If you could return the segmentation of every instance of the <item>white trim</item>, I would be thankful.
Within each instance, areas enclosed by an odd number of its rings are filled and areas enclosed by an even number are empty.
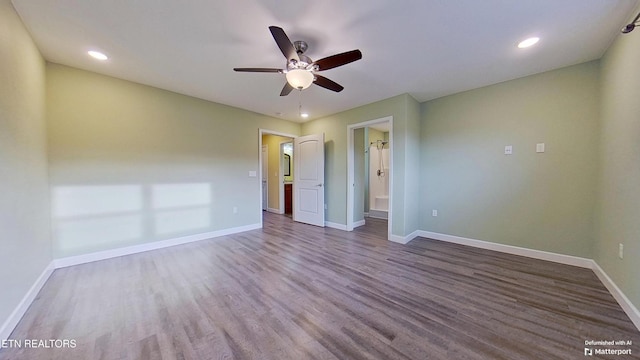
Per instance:
[[[388,219],[389,215],[388,216],[388,211],[383,210],[371,209],[370,209],[368,217],[380,219]]]
[[[451,235],[425,231],[419,231],[419,236],[432,239],[448,242],[480,248],[516,255],[559,263],[586,268],[592,268],[593,260],[585,258],[531,249],[509,245],[495,243],[486,241],[467,238]]]
[[[267,211],[271,213],[280,214],[284,214],[284,211],[279,209],[271,208],[267,208],[266,212]]]
[[[197,234],[176,238],[125,247],[86,254],[57,259],[56,258],[53,262],[56,269],[97,261],[123,256],[179,245],[238,233],[263,228],[260,223],[238,227]]]
[[[405,236],[394,235],[392,234],[389,239],[390,241],[402,244],[406,244],[412,240],[420,235],[419,234],[423,231],[417,230]]]
[[[616,300],[634,324],[639,331],[640,329],[640,312],[626,296],[622,291],[596,262],[592,260],[592,269],[596,275]]]
[[[364,226],[365,224],[365,219],[363,219],[358,221],[357,221],[353,223],[353,227],[355,228],[357,227]]]
[[[259,164],[260,170],[260,194],[261,209],[265,212],[268,208],[269,200],[269,174],[268,163],[269,151],[268,144],[260,144],[261,153],[260,158]],[[266,178],[265,178],[263,166],[265,165],[263,161],[266,156],[267,162],[267,169],[266,174],[267,172]],[[266,189],[266,194],[264,193],[263,188]]]
[[[346,225],[332,222],[325,221],[325,223],[324,223],[326,227],[332,228],[340,230],[347,231],[347,227]]]
[[[8,318],[0,328],[0,340],[8,339],[13,331],[28,309],[54,270],[54,264],[52,260],[45,268]]]
[[[376,124],[388,122],[390,126],[389,135],[389,203],[388,218],[387,239],[391,241],[397,235],[392,235],[392,222],[393,218],[392,214],[394,193],[393,172],[393,151],[395,144],[393,134],[393,116],[387,116],[387,117],[371,120],[349,125],[347,127],[347,216],[345,230],[352,231],[354,227],[353,215],[354,213],[354,190],[353,190],[355,178],[354,171],[354,130],[358,128],[364,128]]]

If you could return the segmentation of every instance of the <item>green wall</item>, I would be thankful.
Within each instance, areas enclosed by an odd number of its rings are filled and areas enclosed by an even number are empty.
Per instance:
[[[302,124],[302,134],[325,133],[325,185],[326,196],[325,201],[327,205],[326,220],[338,224],[346,224],[347,148],[347,125],[393,116],[393,137],[391,141],[393,148],[393,187],[390,191],[393,198],[392,211],[392,235],[403,237],[418,229],[417,215],[418,209],[417,200],[406,199],[409,197],[417,197],[419,167],[418,154],[407,154],[407,150],[418,152],[417,144],[414,140],[414,135],[408,133],[420,128],[419,103],[408,94],[404,94],[322,118],[310,121]],[[405,177],[414,177],[406,182]],[[409,216],[405,219],[407,212]]]
[[[599,103],[599,65],[596,61],[531,76],[422,103],[421,162],[421,228],[428,231],[588,258],[593,257],[594,232],[594,213],[598,155]],[[546,143],[546,153],[536,153],[536,143]],[[513,145],[513,155],[504,155],[504,145]],[[430,216],[433,209],[438,209],[438,217]]]
[[[52,260],[50,232],[45,113],[45,62],[9,1],[0,0],[0,187],[2,191],[0,197],[0,341],[6,336],[3,324]]]
[[[601,81],[602,85],[601,109],[602,123],[600,137],[601,148],[600,159],[600,172],[598,207],[598,228],[595,246],[595,260],[623,291],[636,307],[640,309],[640,281],[637,277],[640,273],[640,190],[640,100],[640,34],[637,28],[633,33],[619,36],[602,59]],[[624,244],[624,259],[618,259],[618,244]],[[638,14],[639,8],[632,14]]]
[[[53,244],[55,257],[63,257],[219,230],[258,224],[261,220],[260,177],[248,177],[249,170],[259,174],[259,128],[293,134],[299,134],[300,125],[235,108],[56,64],[47,64],[47,102],[50,178],[52,198]]]

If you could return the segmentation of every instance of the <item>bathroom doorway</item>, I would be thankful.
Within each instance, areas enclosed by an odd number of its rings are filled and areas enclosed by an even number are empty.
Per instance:
[[[387,220],[387,238],[391,239],[393,199],[393,117],[386,117],[347,126],[348,146],[347,167],[348,171],[347,202],[347,230],[351,231],[355,228],[366,224],[367,220],[373,218]]]

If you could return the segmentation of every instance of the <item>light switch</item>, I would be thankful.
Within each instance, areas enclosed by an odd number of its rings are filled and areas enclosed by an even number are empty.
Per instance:
[[[255,171],[249,171],[249,177],[257,177],[257,172]]]
[[[513,152],[512,146],[511,145],[507,145],[506,147],[505,145],[504,154],[507,155],[511,155]]]
[[[536,145],[536,152],[539,153],[544,153],[545,151],[545,143],[539,143],[537,144]]]

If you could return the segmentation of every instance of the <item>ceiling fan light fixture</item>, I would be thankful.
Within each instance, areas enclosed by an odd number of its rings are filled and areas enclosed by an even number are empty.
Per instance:
[[[309,87],[313,83],[314,77],[313,73],[309,71],[301,69],[292,69],[287,72],[286,75],[287,82],[295,89],[303,90]]]

